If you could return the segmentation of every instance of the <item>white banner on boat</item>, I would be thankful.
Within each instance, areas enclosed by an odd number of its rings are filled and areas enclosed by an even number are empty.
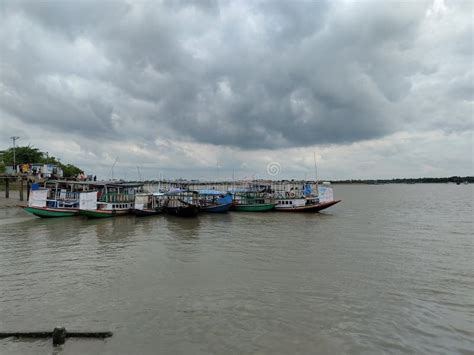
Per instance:
[[[28,206],[33,207],[46,207],[48,190],[46,189],[42,189],[38,190],[32,190],[29,197]]]
[[[96,210],[97,208],[97,191],[93,191],[95,192],[84,192],[80,193],[79,204],[79,208],[83,210]]]
[[[324,202],[333,201],[334,199],[333,191],[332,187],[327,186],[323,185],[318,185],[318,192],[319,200],[320,202]]]

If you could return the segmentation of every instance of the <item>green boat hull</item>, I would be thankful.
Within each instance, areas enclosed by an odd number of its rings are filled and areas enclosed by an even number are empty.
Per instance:
[[[233,211],[253,212],[264,212],[273,210],[276,204],[272,203],[268,203],[270,204],[237,204],[232,207]]]
[[[78,215],[78,211],[76,210],[70,210],[72,211],[57,209],[47,209],[43,208],[25,207],[24,210],[36,216],[43,218],[67,217],[70,217]]]
[[[124,210],[116,211],[107,211],[87,210],[80,210],[79,213],[82,216],[84,216],[88,218],[107,218],[129,214],[129,211],[122,211]]]

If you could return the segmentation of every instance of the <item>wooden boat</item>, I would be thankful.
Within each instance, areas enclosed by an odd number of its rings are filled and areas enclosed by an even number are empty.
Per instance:
[[[270,211],[274,209],[276,204],[272,198],[268,197],[266,193],[256,192],[247,191],[247,192],[234,193],[234,197],[233,204],[231,210],[235,211],[256,212],[265,212]]]
[[[163,203],[164,205],[164,194],[160,193],[141,193],[135,195],[134,207],[132,212],[135,216],[139,217],[150,216],[162,213],[164,208]]]
[[[106,208],[94,210],[81,210],[80,209],[79,214],[88,218],[94,219],[101,218],[106,218],[124,215],[130,214],[130,207],[128,208],[122,208],[106,209]]]
[[[38,217],[45,218],[64,217],[68,217],[77,216],[79,212],[79,209],[73,208],[61,208],[55,209],[57,208],[39,207],[32,207],[28,206],[23,208],[24,210]]]
[[[193,217],[197,216],[200,210],[199,200],[199,196],[196,191],[180,190],[175,190],[167,193],[167,198],[165,203],[164,208],[167,214],[184,217]]]
[[[336,200],[321,202],[316,202],[317,200],[314,201],[305,199],[294,199],[288,198],[290,199],[277,199],[277,204],[275,207],[275,211],[290,212],[318,212],[334,205],[340,202],[342,200]],[[301,204],[301,200],[303,200],[303,204]]]
[[[276,200],[277,204],[275,207],[275,211],[290,212],[318,212],[336,204],[342,200],[334,200],[333,189],[327,185],[317,186],[317,193],[313,193],[313,188],[309,185],[305,184],[301,189],[295,189],[293,185],[290,191],[280,191],[276,193]]]
[[[209,213],[224,213],[228,212],[232,205],[233,201],[232,194],[213,190],[199,190],[200,202],[200,207],[201,211]]]
[[[23,208],[25,211],[42,218],[69,217],[78,215],[79,209],[79,192],[74,191],[74,183],[54,181],[53,182],[45,183],[42,187],[37,184],[32,184],[29,196],[28,206]]]
[[[209,213],[225,213],[229,211],[232,206],[232,202],[225,204],[223,204],[213,205],[201,207],[201,211]]]
[[[130,214],[134,206],[135,195],[136,189],[142,186],[142,184],[135,184],[116,182],[105,182],[97,184],[100,188],[99,191],[81,193],[80,195],[79,214],[88,218],[106,218]]]
[[[144,217],[156,215],[162,213],[162,211],[160,210],[141,209],[139,209],[133,208],[132,213],[133,214],[138,217]]]
[[[256,203],[254,204],[235,204],[231,207],[233,211],[254,212],[263,212],[270,211],[274,209],[276,204],[274,203]]]

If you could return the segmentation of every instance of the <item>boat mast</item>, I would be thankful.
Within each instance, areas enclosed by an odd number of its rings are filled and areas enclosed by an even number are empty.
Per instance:
[[[141,174],[139,166],[137,166],[137,170],[139,179],[139,181],[143,181],[142,180]]]
[[[313,152],[314,164],[315,173],[316,185],[316,195],[319,196],[318,181],[317,167],[316,156],[315,152]]]
[[[114,179],[114,168],[118,160],[118,157],[116,157],[114,162],[111,168],[111,172],[112,180]]]

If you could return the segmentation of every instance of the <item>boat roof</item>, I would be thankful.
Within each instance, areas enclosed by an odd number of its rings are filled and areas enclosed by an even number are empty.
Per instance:
[[[49,180],[45,182],[48,184],[56,183],[61,184],[77,185],[88,186],[101,186],[120,187],[125,188],[140,187],[144,185],[144,183],[138,182],[113,181],[84,181],[64,180]]]
[[[159,192],[143,192],[141,193],[136,193],[135,196],[151,196],[149,195],[156,196],[163,196],[166,194]]]
[[[199,192],[195,190],[187,190],[176,188],[172,188],[174,189],[171,189],[165,194],[170,195],[171,195],[183,193],[191,193],[196,194]]]
[[[249,192],[251,191],[247,188],[232,188],[228,190],[229,192],[234,193],[245,192]]]
[[[202,195],[224,195],[228,193],[216,190],[206,189],[202,189],[204,190],[198,190],[198,193]]]

